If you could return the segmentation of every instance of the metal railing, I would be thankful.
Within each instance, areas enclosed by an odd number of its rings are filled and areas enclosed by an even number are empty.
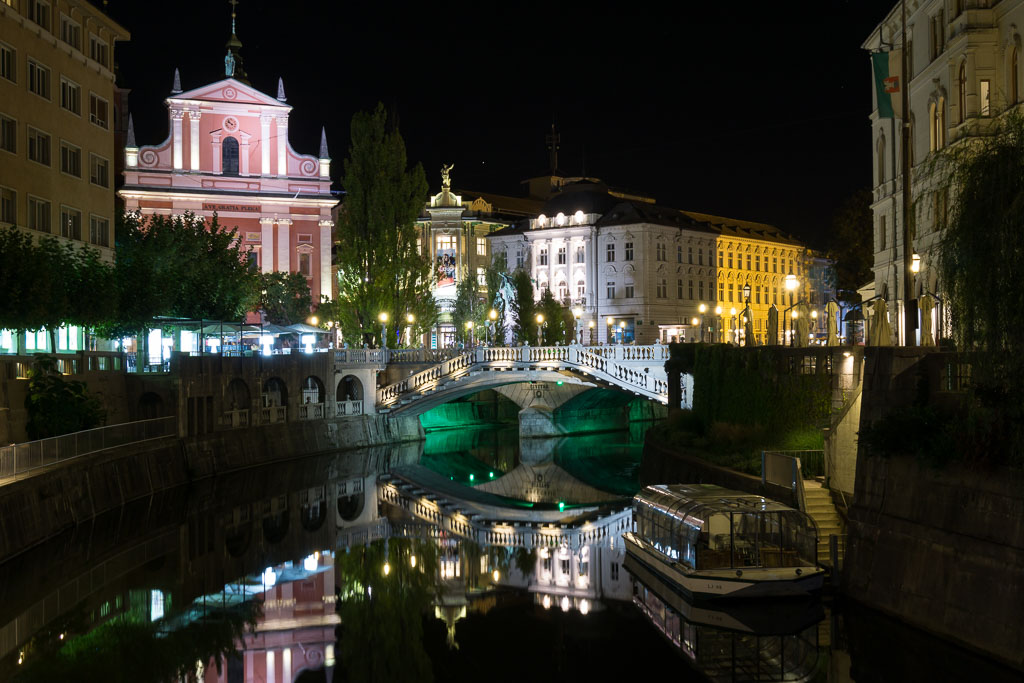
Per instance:
[[[811,479],[824,474],[824,450],[794,450],[792,451],[762,451],[762,485],[772,484],[792,490],[800,510],[806,509],[803,483],[804,479]]]
[[[16,480],[38,469],[116,447],[176,435],[177,418],[173,416],[106,426],[40,440],[0,447],[0,480],[11,479]]]

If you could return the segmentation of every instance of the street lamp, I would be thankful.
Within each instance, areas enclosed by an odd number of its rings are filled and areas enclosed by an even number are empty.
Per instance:
[[[614,319],[612,316],[608,316],[606,320],[608,328],[608,333],[607,335],[609,344],[613,343],[613,331]]]
[[[623,320],[619,322],[620,334],[620,344],[624,344],[624,337],[626,325],[626,322]]]
[[[415,321],[415,316],[411,313],[407,313],[406,317],[407,325],[407,342],[411,347],[412,337],[413,325]]]
[[[538,346],[542,346],[542,331],[544,324],[544,318],[543,314],[536,314],[536,320],[538,327],[538,343],[537,341]]]
[[[583,309],[579,306],[575,306],[572,311],[575,319],[575,336],[574,343],[580,343],[581,331],[580,325],[582,314],[583,316]]]
[[[495,326],[498,313],[495,309],[491,308],[488,314],[488,343],[496,344],[495,331]]]
[[[594,338],[594,331],[596,324],[594,320],[590,320],[588,323],[588,330],[589,328],[588,337],[588,342],[593,346]]]
[[[387,350],[387,324],[389,317],[387,312],[380,312],[377,319],[381,322],[382,326],[382,348]]]
[[[705,339],[705,314],[707,310],[706,304],[700,302],[698,309],[700,316],[700,341],[703,343]]]
[[[921,259],[919,254],[915,253],[912,255],[911,272],[915,274],[920,272]]]
[[[467,332],[467,347],[472,347],[472,334],[474,325],[472,321],[465,321],[465,328]]]

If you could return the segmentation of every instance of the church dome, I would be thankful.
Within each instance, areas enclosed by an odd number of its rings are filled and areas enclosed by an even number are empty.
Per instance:
[[[554,216],[560,213],[570,216],[581,210],[585,214],[604,214],[622,200],[608,194],[608,188],[604,183],[587,180],[581,180],[563,186],[560,192],[547,201],[543,206],[542,213],[548,216]]]

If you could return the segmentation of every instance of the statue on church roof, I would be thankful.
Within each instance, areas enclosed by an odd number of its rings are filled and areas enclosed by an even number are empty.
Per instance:
[[[454,164],[449,164],[447,165],[443,164],[441,170],[442,184],[442,188],[446,190],[450,189],[451,186],[450,175],[451,170],[454,168]]]
[[[229,49],[224,60],[225,68],[225,75],[229,77],[233,77],[235,68],[235,60],[234,56]]]

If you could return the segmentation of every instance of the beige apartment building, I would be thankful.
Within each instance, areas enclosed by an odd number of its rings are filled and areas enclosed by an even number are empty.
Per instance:
[[[129,33],[92,4],[79,0],[0,0],[0,228],[12,224],[35,235],[47,234],[97,248],[105,259],[112,259],[115,203],[114,184],[114,50],[116,41],[129,39]]]

